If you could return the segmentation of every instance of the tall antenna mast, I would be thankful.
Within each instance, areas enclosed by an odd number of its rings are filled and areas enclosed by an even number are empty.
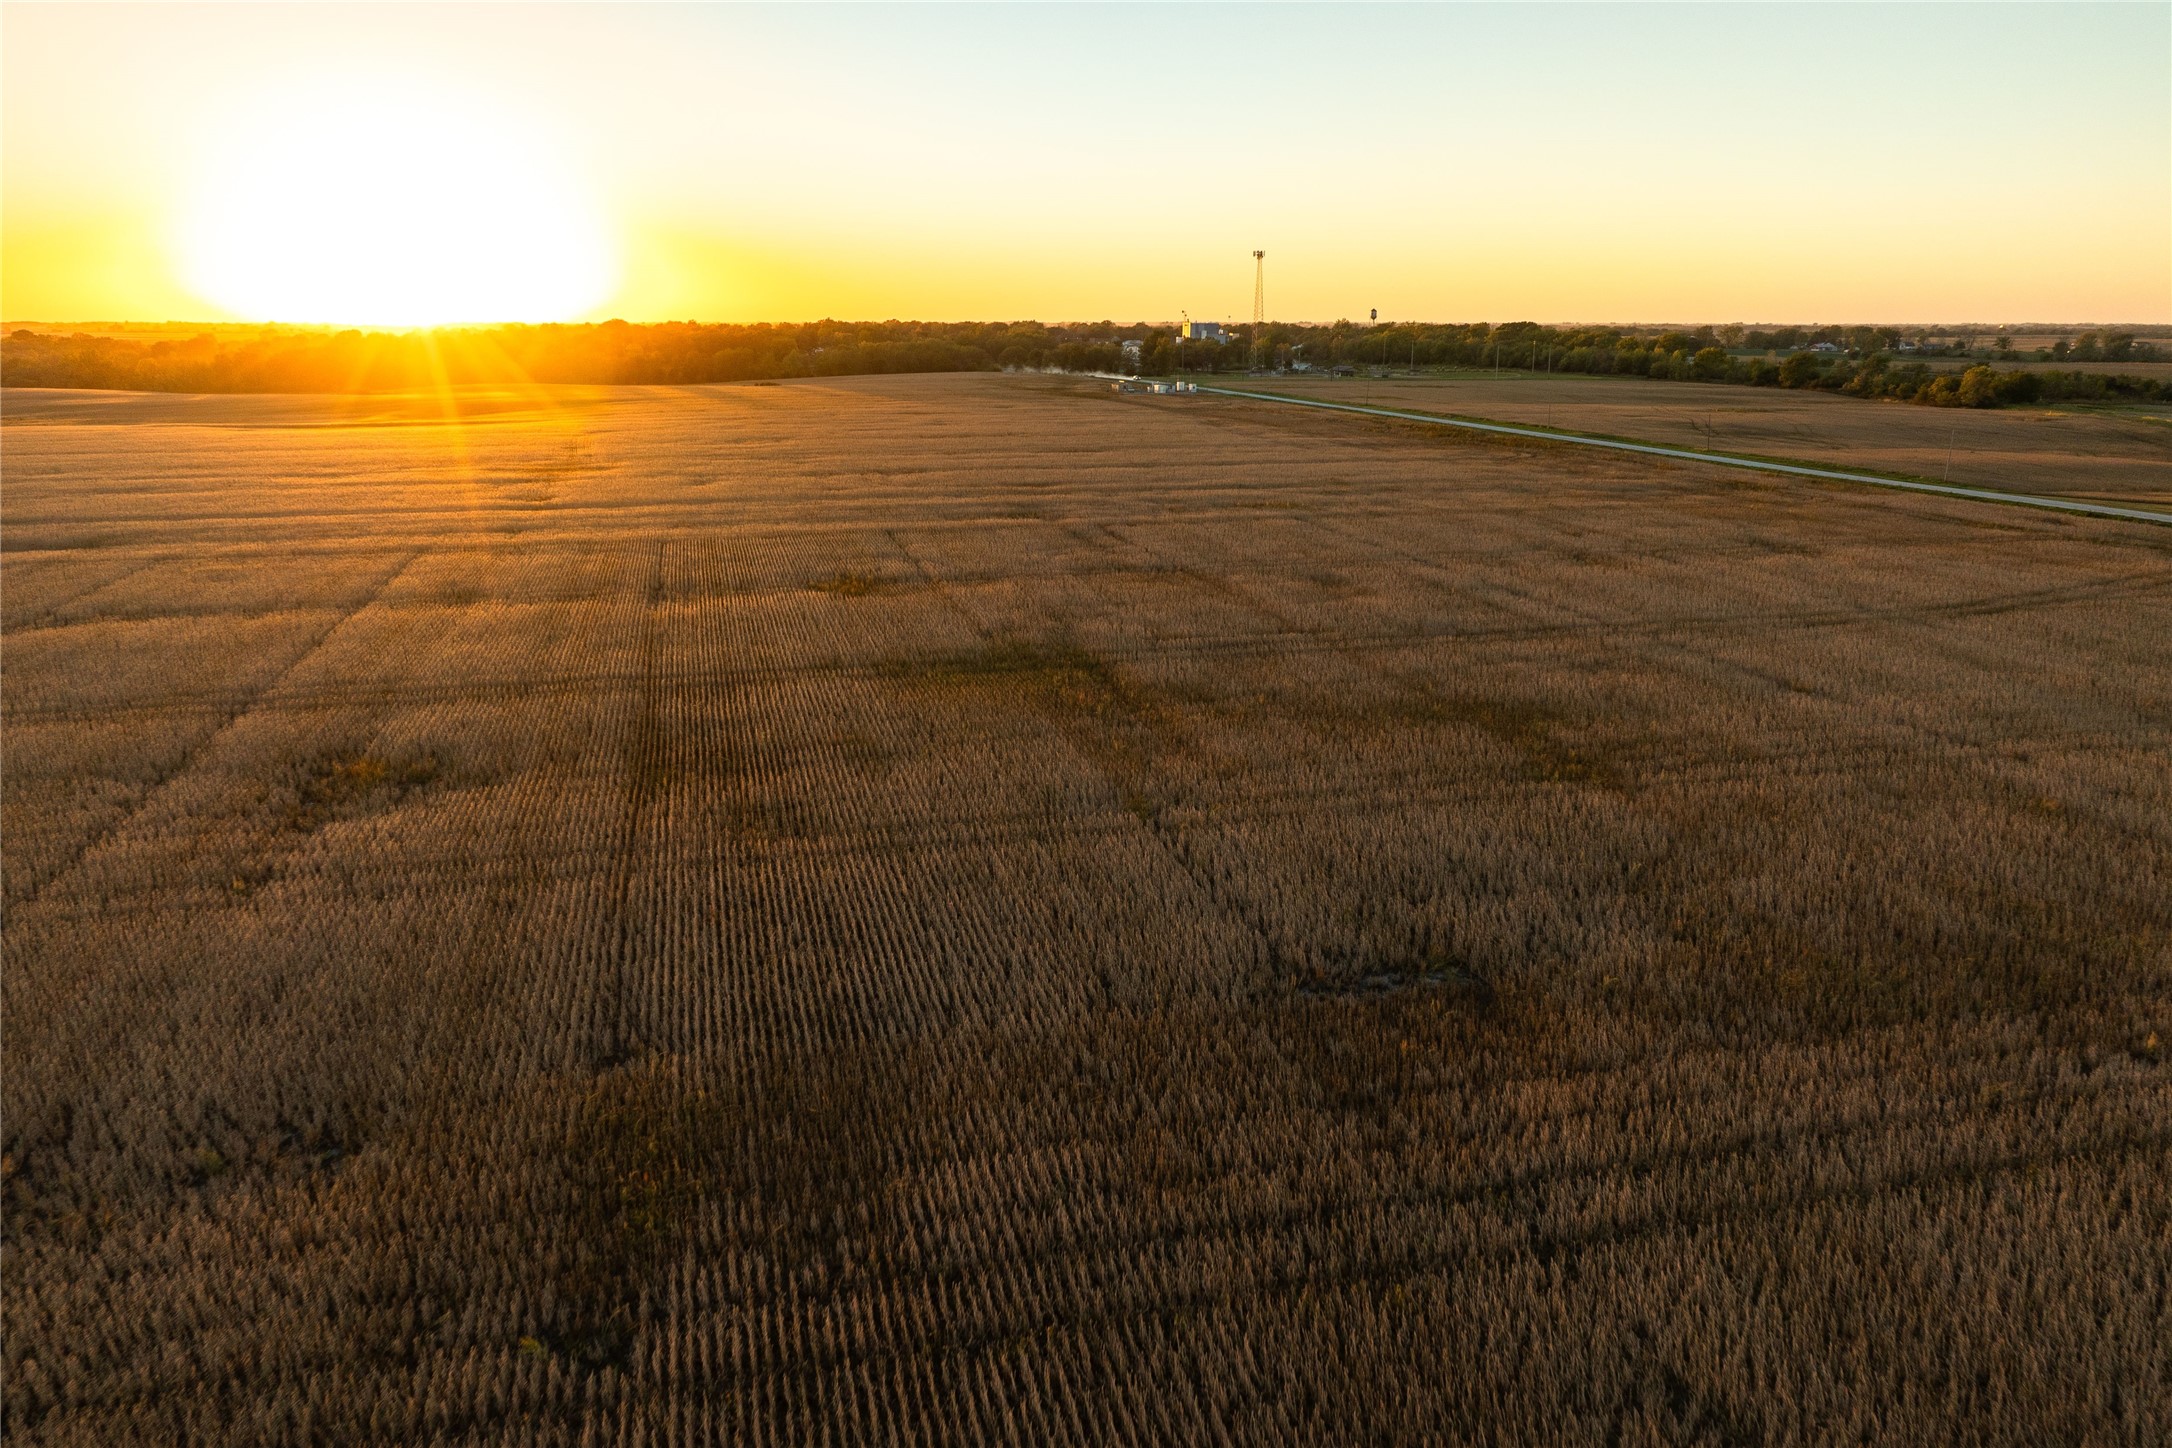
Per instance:
[[[1253,309],[1253,322],[1255,331],[1264,324],[1263,280],[1264,274],[1264,250],[1254,250],[1252,254],[1255,260],[1255,287]]]

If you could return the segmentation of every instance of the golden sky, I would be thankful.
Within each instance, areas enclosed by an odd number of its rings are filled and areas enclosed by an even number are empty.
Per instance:
[[[1453,320],[2172,321],[2172,7],[2154,4],[787,7],[67,7],[9,3],[0,14],[0,313],[10,320],[263,320],[380,323],[610,317],[744,321],[847,317],[1169,320],[1250,316],[1252,248],[1266,249],[1269,315]]]

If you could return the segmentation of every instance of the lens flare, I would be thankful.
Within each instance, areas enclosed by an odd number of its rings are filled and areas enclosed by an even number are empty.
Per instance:
[[[338,81],[270,93],[237,110],[206,147],[205,164],[178,226],[181,273],[201,298],[245,320],[400,326],[562,320],[590,311],[610,296],[618,279],[615,249],[597,203],[550,147],[545,132],[440,88]]]

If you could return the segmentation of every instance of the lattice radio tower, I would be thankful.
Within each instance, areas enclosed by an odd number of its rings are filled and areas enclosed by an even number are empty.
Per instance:
[[[1255,285],[1252,320],[1256,331],[1264,322],[1264,250],[1254,250],[1252,254],[1255,260]]]

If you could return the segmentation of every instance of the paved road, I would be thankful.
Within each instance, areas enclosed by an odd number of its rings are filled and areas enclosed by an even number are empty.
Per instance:
[[[1622,441],[1498,423],[1450,418],[1431,414],[1277,394],[1199,385],[1198,392],[1297,406],[1337,411],[1706,463],[1744,469],[1958,497],[1975,500],[2172,526],[2172,514],[2093,502],[1932,483],[1744,458],[1724,454]]]

